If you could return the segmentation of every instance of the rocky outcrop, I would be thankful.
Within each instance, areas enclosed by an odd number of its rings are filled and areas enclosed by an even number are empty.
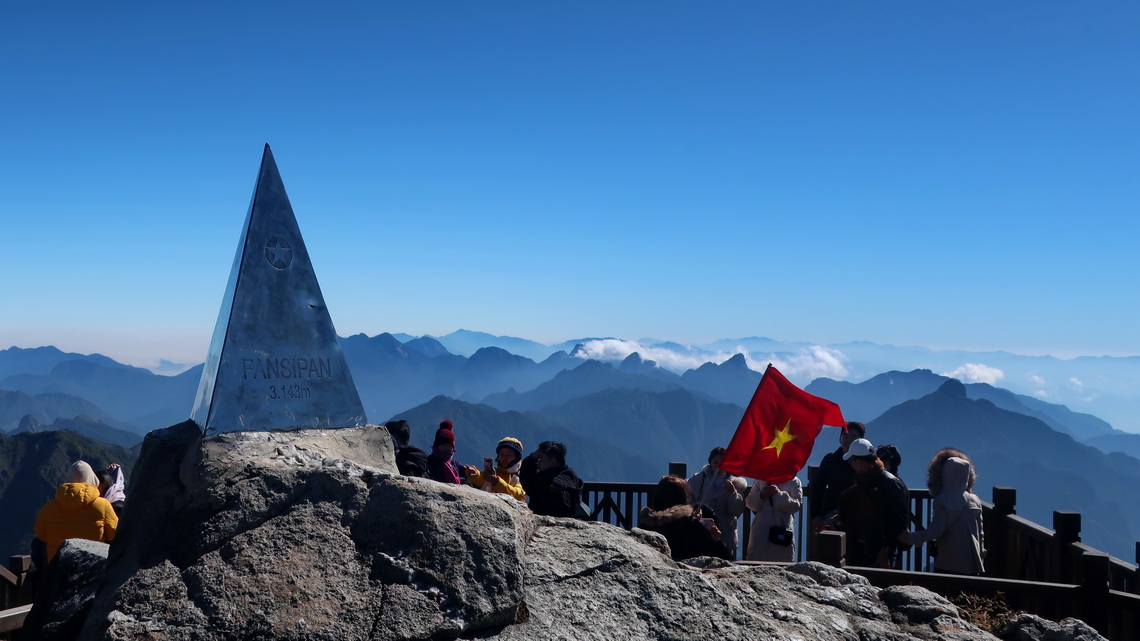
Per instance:
[[[280,433],[235,433],[201,440],[193,424],[183,424],[149,435],[132,481],[130,518],[124,518],[83,631],[83,639],[145,639],[499,639],[798,639],[809,640],[994,639],[960,618],[953,605],[921,588],[876,589],[861,577],[825,565],[743,566],[706,558],[694,566],[672,562],[663,536],[640,530],[629,532],[604,524],[535,516],[513,498],[396,475],[389,437],[384,429],[368,428]]]
[[[103,573],[109,546],[105,543],[80,539],[67,539],[60,545],[55,557],[45,570],[37,591],[36,603],[24,623],[20,638],[42,641],[66,641],[75,638],[79,633]]]

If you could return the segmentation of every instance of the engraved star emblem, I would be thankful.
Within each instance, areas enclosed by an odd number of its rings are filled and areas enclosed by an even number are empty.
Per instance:
[[[761,449],[775,449],[778,459],[782,453],[782,449],[785,444],[797,438],[798,437],[790,432],[790,427],[791,419],[788,419],[787,423],[783,429],[776,432],[771,443]]]
[[[292,250],[286,241],[279,237],[271,237],[267,243],[265,249],[266,260],[276,269],[284,269],[290,264],[292,256]]]

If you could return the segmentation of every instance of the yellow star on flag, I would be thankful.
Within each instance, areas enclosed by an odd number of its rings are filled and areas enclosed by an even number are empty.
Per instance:
[[[787,443],[797,438],[797,436],[790,433],[790,427],[791,419],[788,419],[786,426],[783,429],[776,432],[771,443],[762,449],[776,449],[777,459],[781,455],[783,446]]]

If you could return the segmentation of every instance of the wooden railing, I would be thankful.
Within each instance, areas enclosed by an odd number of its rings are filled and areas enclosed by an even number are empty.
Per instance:
[[[1140,638],[1140,573],[1136,566],[1080,543],[1081,516],[1078,512],[1055,511],[1052,530],[1016,515],[1016,489],[994,486],[991,503],[983,502],[983,522],[987,552],[985,577],[964,577],[928,572],[928,545],[916,545],[901,554],[901,571],[845,566],[846,541],[842,532],[809,533],[806,516],[811,494],[810,484],[804,491],[805,501],[795,522],[796,561],[811,560],[828,563],[868,577],[876,585],[917,584],[950,597],[962,592],[983,595],[1002,593],[1010,607],[1028,611],[1053,620],[1071,616],[1082,619],[1109,639],[1133,641]],[[636,525],[640,507],[649,504],[656,483],[586,483],[586,500],[595,519],[629,529]],[[912,513],[923,529],[929,524],[933,511],[931,493],[925,489],[911,489],[909,499]],[[738,556],[746,549],[753,514],[747,509],[738,521],[740,541]],[[670,472],[684,477],[684,467],[671,463]],[[1136,545],[1136,560],[1140,563],[1140,542]]]
[[[7,567],[0,567],[0,639],[8,639],[11,632],[20,629],[31,607],[32,594],[28,580],[28,573],[31,566],[31,557],[24,555],[10,557]]]

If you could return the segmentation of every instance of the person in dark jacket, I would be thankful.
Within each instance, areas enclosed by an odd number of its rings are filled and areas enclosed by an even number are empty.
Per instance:
[[[638,527],[660,533],[665,537],[669,544],[672,558],[678,561],[697,557],[708,556],[730,560],[729,552],[721,540],[721,532],[711,517],[703,518],[701,508],[689,505],[690,493],[685,479],[675,476],[664,476],[656,486],[650,505],[641,508]]]
[[[428,470],[427,453],[416,447],[409,445],[410,435],[410,426],[406,420],[393,420],[385,424],[396,445],[396,461],[399,472],[405,476],[428,477]]]
[[[552,516],[569,517],[575,516],[582,499],[583,482],[566,463],[567,447],[559,442],[547,441],[540,444],[536,450],[523,460],[519,476],[528,497],[531,510],[536,514]]]
[[[904,486],[899,479],[886,470],[873,445],[867,439],[856,439],[844,456],[856,473],[856,484],[841,495],[839,510],[835,525],[847,534],[847,556],[849,565],[885,568],[895,568],[900,534],[908,529],[908,509]]]
[[[852,443],[858,439],[864,438],[866,429],[862,422],[847,422],[846,430],[839,433],[839,448],[825,455],[809,486],[809,514],[813,531],[818,531],[825,525],[829,525],[830,520],[838,510],[840,495],[847,489],[855,485],[855,472],[844,457]]]

